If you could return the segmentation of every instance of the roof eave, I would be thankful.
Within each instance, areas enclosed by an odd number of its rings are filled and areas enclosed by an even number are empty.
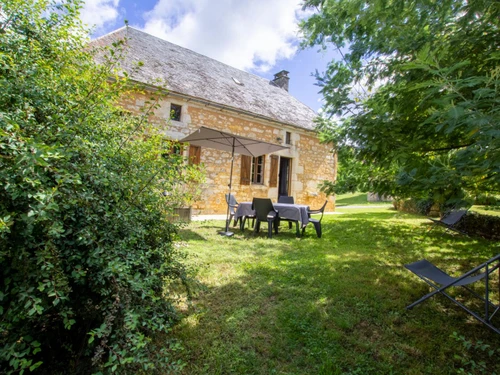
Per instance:
[[[311,129],[300,126],[296,124],[285,122],[278,120],[262,115],[247,111],[234,107],[229,106],[215,102],[210,101],[206,99],[201,98],[170,90],[164,89],[167,96],[175,96],[184,99],[188,101],[193,101],[198,103],[228,111],[233,112],[239,115],[244,115],[249,117],[267,121],[272,123],[289,126],[298,129],[308,132],[317,133],[316,129]],[[128,80],[134,84],[150,91],[158,91],[163,90],[155,86],[131,79]]]

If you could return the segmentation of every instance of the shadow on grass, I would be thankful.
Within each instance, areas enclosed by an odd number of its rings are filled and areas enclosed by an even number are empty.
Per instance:
[[[406,311],[404,307],[428,292],[428,287],[415,276],[403,268],[404,264],[424,257],[451,273],[462,273],[490,257],[492,251],[500,251],[489,242],[465,237],[444,237],[437,233],[425,234],[421,219],[411,215],[395,216],[394,212],[366,213],[323,218],[323,238],[317,239],[313,227],[307,229],[305,238],[295,239],[295,231],[282,226],[282,232],[271,239],[266,238],[266,231],[256,236],[247,230],[229,239],[214,235],[211,224],[200,225],[190,230],[200,233],[201,240],[186,238],[190,243],[190,249],[211,265],[199,277],[208,288],[197,295],[182,324],[174,332],[183,340],[186,350],[180,357],[188,363],[185,374],[340,374],[391,373],[397,374],[454,373],[459,364],[454,357],[468,354],[450,335],[455,331],[473,340],[481,340],[495,348],[500,347],[500,337],[478,323],[442,296],[437,296],[411,311]],[[486,357],[473,360],[484,360],[491,371],[499,371],[498,357]]]

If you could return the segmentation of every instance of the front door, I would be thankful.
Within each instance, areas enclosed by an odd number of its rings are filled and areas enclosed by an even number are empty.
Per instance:
[[[291,163],[292,159],[283,157],[280,157],[279,173],[278,192],[278,197],[283,195],[288,196],[290,192],[291,169]]]

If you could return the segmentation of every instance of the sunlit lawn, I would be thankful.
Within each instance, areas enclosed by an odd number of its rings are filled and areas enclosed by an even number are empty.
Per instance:
[[[375,202],[367,202],[367,193],[355,192],[357,193],[348,193],[336,195],[336,206],[338,207],[350,205],[386,205],[392,203],[387,201]]]
[[[445,234],[438,228],[426,234],[430,222],[424,218],[381,207],[363,210],[339,209],[340,215],[325,215],[323,222],[323,239],[316,238],[313,227],[308,227],[306,236],[298,240],[284,223],[280,233],[271,239],[266,239],[266,225],[258,236],[236,230],[233,238],[222,237],[216,233],[224,226],[221,221],[195,222],[180,232],[180,245],[189,255],[189,263],[198,267],[197,278],[202,284],[191,304],[183,307],[185,316],[174,333],[183,343],[185,349],[179,355],[186,364],[184,374],[441,374],[456,373],[460,367],[473,373],[471,365],[460,361],[484,361],[488,369],[485,373],[500,372],[500,352],[488,357],[488,350],[500,348],[500,336],[474,320],[443,296],[436,296],[408,312],[404,307],[430,291],[424,283],[402,266],[424,257],[448,272],[458,275],[500,252],[499,244],[452,234]],[[486,350],[464,349],[462,343],[452,337],[453,331],[474,342],[481,340],[491,347]],[[455,294],[470,296],[457,289]]]
[[[482,206],[478,205],[472,207],[471,210],[480,214],[485,215],[500,216],[500,207],[498,206]]]

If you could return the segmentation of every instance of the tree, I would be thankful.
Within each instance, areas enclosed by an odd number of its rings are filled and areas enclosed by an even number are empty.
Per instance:
[[[77,19],[81,1],[4,0],[0,7],[0,194],[0,373],[8,374],[32,371],[49,374],[63,373],[162,372],[180,365],[172,359],[172,352],[180,346],[170,336],[171,327],[178,319],[171,290],[178,284],[188,285],[188,273],[182,262],[183,257],[171,243],[177,229],[167,221],[165,200],[161,192],[170,190],[185,174],[186,164],[176,155],[161,156],[171,147],[147,122],[149,111],[138,117],[125,113],[117,105],[118,100],[133,88],[118,68],[123,43],[117,43],[108,51],[105,65],[96,65],[84,30]],[[154,110],[159,96],[151,98],[148,111]]]
[[[323,75],[316,75],[325,99],[324,118],[317,123],[325,139],[336,143],[338,147],[351,147],[357,160],[377,166],[379,172],[370,181],[370,190],[402,197],[432,198],[440,202],[460,197],[465,193],[498,192],[500,188],[500,106],[499,85],[500,3],[492,0],[397,1],[377,0],[368,2],[359,0],[308,0],[304,6],[315,10],[314,14],[302,24],[306,46],[321,45],[324,49],[332,46],[344,54],[342,61],[332,61]]]

